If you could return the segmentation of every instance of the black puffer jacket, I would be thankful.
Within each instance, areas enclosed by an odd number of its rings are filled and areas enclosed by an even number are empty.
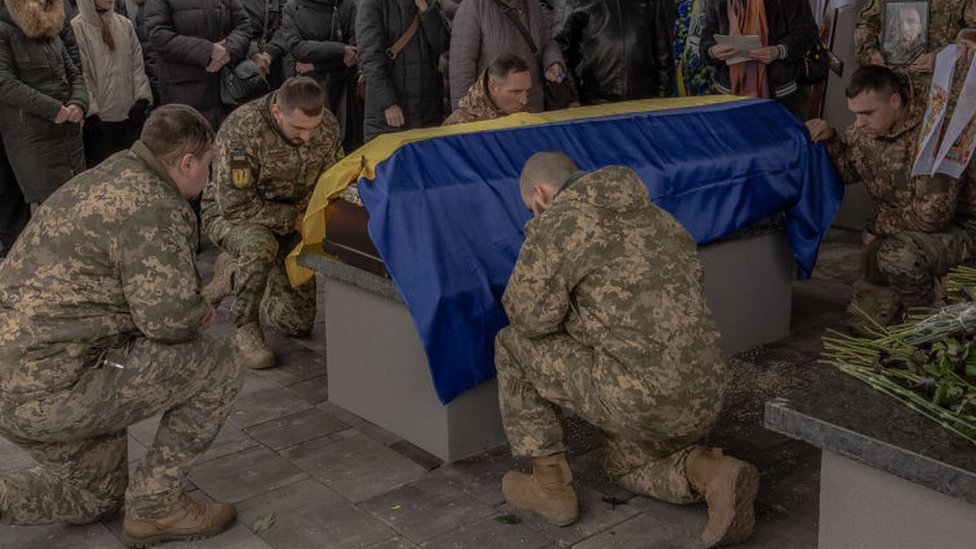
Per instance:
[[[783,97],[796,91],[796,81],[798,66],[805,52],[817,39],[817,30],[809,3],[805,0],[765,0],[765,13],[768,29],[768,46],[785,45],[787,52],[786,59],[779,59],[767,65],[766,73],[770,96],[775,97]],[[701,36],[699,49],[701,60],[713,68],[713,78],[717,88],[727,94],[730,90],[729,67],[725,62],[710,56],[709,49],[716,44],[714,34],[729,35],[728,0],[710,0],[707,5],[706,17]]]
[[[0,125],[5,149],[27,202],[42,202],[62,184],[85,169],[83,145],[80,124],[67,122],[58,125],[53,122],[64,104],[76,104],[85,112],[88,106],[88,97],[83,75],[71,59],[59,36],[64,18],[19,16],[21,21],[28,17],[37,22],[36,37],[29,37],[10,14],[11,10],[25,14],[36,5],[28,0],[8,0],[0,8]],[[64,9],[59,3],[57,10]]]
[[[366,81],[366,100],[364,130],[367,141],[378,134],[401,130],[439,125],[443,120],[443,84],[441,75],[437,69],[438,57],[450,48],[450,30],[437,0],[431,2],[428,10],[420,15],[420,27],[413,38],[391,63],[386,58],[385,51],[405,32],[417,10],[414,0],[360,0],[356,21],[356,35],[359,46],[358,60]],[[405,124],[401,129],[387,126],[384,111],[392,105],[399,105],[404,112]]]
[[[673,90],[674,64],[671,43],[671,28],[676,16],[673,0],[569,0],[565,20],[556,38],[562,48],[570,72],[573,76],[582,102],[588,104],[654,97],[666,97]]]
[[[362,108],[355,92],[356,67],[347,67],[344,62],[344,46],[356,44],[355,28],[356,0],[294,0],[286,6],[282,25],[274,40],[281,44],[294,61],[312,64],[316,69],[306,75],[316,79],[326,91],[330,110],[338,119],[343,132],[343,144],[347,151],[362,144]],[[346,101],[356,101],[357,105],[348,105]]]
[[[205,70],[210,61],[213,43],[224,40],[224,45],[231,57],[230,67],[236,64],[246,57],[250,40],[250,24],[240,0],[147,0],[145,7],[145,22],[156,57],[156,71],[159,79],[161,103],[185,103],[197,108],[216,126],[224,113],[220,98],[220,72],[210,73]]]

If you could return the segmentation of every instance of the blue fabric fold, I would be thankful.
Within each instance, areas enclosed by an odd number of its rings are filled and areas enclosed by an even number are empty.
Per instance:
[[[494,336],[507,322],[500,300],[524,237],[522,227],[530,216],[519,196],[518,175],[528,157],[541,150],[561,150],[573,157],[583,171],[619,163],[635,170],[647,185],[651,200],[674,215],[701,245],[736,232],[775,213],[783,213],[799,278],[811,275],[819,246],[840,204],[843,190],[824,147],[809,143],[806,128],[777,103],[766,100],[745,100],[709,106],[612,116],[439,137],[406,144],[377,166],[374,180],[361,179],[358,191],[369,214],[369,233],[411,313],[427,355],[436,392],[445,404],[464,391],[493,377]]]

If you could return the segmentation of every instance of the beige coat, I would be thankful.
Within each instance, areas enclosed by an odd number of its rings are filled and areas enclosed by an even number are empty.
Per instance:
[[[95,11],[94,0],[78,0],[79,13],[71,22],[81,55],[83,72],[90,99],[88,115],[98,115],[102,121],[117,122],[126,120],[131,107],[139,99],[153,100],[148,78],[145,73],[141,46],[131,22],[128,18],[111,11],[101,16]],[[115,44],[114,52],[103,40],[100,16],[108,21]]]

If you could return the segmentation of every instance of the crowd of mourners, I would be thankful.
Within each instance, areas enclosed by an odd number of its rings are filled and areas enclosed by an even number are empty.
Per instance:
[[[777,98],[799,115],[803,103],[792,66],[817,34],[808,2],[797,0],[765,0],[765,17],[761,23],[769,45],[755,53],[768,75],[759,88],[723,63],[723,50],[715,50],[712,35],[735,33],[729,22],[741,20],[742,35],[757,31],[747,13],[759,0],[727,3],[742,8],[729,12],[725,2],[650,0],[124,0],[3,0],[0,10],[0,228],[4,255],[30,217],[31,205],[42,203],[59,185],[137,141],[145,117],[159,104],[182,103],[196,108],[217,128],[235,106],[275,88],[292,75],[310,75],[327,91],[327,106],[340,123],[343,147],[349,152],[379,134],[443,124],[471,88],[482,83],[490,63],[504,54],[502,68],[528,66],[531,82],[509,92],[511,99],[498,114],[691,93],[735,93]],[[238,84],[236,96],[228,93],[229,82]],[[453,121],[471,120],[461,112]]]

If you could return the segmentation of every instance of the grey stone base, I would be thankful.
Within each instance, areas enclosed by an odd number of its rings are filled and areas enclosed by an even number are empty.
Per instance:
[[[822,454],[819,537],[819,549],[883,549],[956,548],[973,547],[976,542],[976,506],[825,450]]]

